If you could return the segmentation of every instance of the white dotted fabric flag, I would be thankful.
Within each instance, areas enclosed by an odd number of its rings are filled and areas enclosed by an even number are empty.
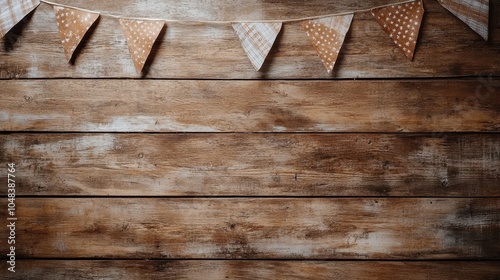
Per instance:
[[[126,38],[130,54],[138,73],[141,72],[148,58],[152,48],[157,38],[166,23],[161,20],[143,20],[119,19],[120,23]]]
[[[439,0],[439,3],[445,8],[469,26],[473,30],[481,36],[484,40],[488,40],[489,9],[489,0]]]
[[[56,20],[65,54],[69,63],[73,55],[73,54],[87,32],[99,17],[99,13],[93,13],[77,9],[54,6],[55,16],[56,14]]]
[[[408,3],[393,5],[381,8],[373,9],[372,14],[377,22],[409,59],[412,60],[413,58],[417,40],[424,12],[423,4],[421,0]]]
[[[4,37],[7,33],[13,27],[18,23],[28,14],[32,11],[40,4],[40,0],[0,0],[0,37]]]
[[[309,20],[302,22],[302,24],[318,53],[328,73],[330,73],[333,69],[346,35],[349,30],[353,18],[353,14],[347,14],[349,15],[335,16],[313,20]]]
[[[280,31],[282,26],[282,22],[278,22],[274,23],[236,23],[232,25],[241,42],[243,48],[255,69],[258,71],[262,66],[266,58],[274,43],[276,38]]]

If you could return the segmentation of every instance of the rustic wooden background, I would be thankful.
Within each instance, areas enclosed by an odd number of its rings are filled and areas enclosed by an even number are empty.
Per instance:
[[[327,74],[298,22],[285,25],[261,73],[253,70],[230,26],[170,22],[155,46],[144,76],[136,74],[117,20],[102,16],[92,34],[87,37],[73,65],[66,64],[51,6],[43,4],[2,40],[0,54],[0,128],[1,182],[6,182],[6,163],[17,163],[18,218],[17,237],[17,273],[8,279],[284,279],[499,279],[500,265],[500,0],[491,0],[490,42],[486,42],[433,0],[425,0],[426,12],[414,61],[409,63],[368,13],[356,14],[333,75]],[[366,0],[361,3],[347,0],[251,0],[124,0],[120,1],[57,0],[61,3],[126,16],[208,20],[285,19],[368,8],[398,0]],[[1,199],[1,218],[6,221],[6,199]],[[0,231],[3,249],[7,238],[7,230]],[[6,195],[5,185],[0,193]]]

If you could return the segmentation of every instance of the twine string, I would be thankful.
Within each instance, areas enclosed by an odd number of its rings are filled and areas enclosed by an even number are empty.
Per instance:
[[[192,23],[219,24],[223,24],[244,23],[270,23],[277,22],[284,23],[299,22],[307,20],[313,20],[328,17],[368,12],[375,9],[398,5],[414,2],[419,0],[411,0],[394,3],[378,6],[373,7],[368,9],[361,9],[352,11],[337,13],[327,14],[316,16],[298,18],[281,20],[245,20],[223,21],[194,20],[185,20],[162,18],[149,18],[133,17],[119,16],[106,12],[102,12],[90,10],[68,5],[61,4],[45,0],[41,0],[41,2],[50,5],[79,10],[91,13],[98,13],[103,16],[120,19],[145,20],[159,20],[167,22]]]

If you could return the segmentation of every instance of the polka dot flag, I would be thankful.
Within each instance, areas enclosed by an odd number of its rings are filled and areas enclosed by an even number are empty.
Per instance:
[[[93,13],[76,9],[57,6],[54,6],[54,10],[56,15],[56,22],[58,27],[63,48],[68,61],[69,63],[76,49],[89,29],[99,17],[99,13]]]
[[[373,9],[372,14],[376,21],[410,60],[414,59],[413,58],[417,40],[424,12],[423,4],[421,0]]]
[[[349,30],[352,20],[354,14],[349,14],[347,15],[335,16],[313,20],[309,20],[302,22],[302,23],[307,35],[311,40],[328,73],[331,73],[335,64],[346,35]]]
[[[137,73],[141,72],[148,58],[155,41],[166,23],[162,20],[143,20],[123,19],[119,19],[120,23],[126,38],[130,54],[135,66]]]

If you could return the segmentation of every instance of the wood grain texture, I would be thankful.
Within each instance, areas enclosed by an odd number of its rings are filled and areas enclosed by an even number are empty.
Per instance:
[[[113,260],[91,261],[69,260],[21,260],[18,267],[18,272],[9,279],[32,280],[37,280],[41,278],[55,280],[78,279],[120,279],[124,280],[145,279],[170,279],[185,280],[200,279],[209,280],[232,279],[250,280],[261,279],[289,279],[298,280],[312,279],[316,280],[343,279],[369,280],[376,279],[384,280],[389,279],[402,280],[441,279],[468,280],[473,279],[495,279],[500,273],[500,261],[478,262],[451,261],[441,262],[400,262],[366,261],[362,262],[344,261],[305,261],[301,262],[293,261],[198,261],[162,261],[158,260],[150,261],[131,260],[121,261]]]
[[[492,0],[490,39],[488,43],[435,1],[425,1],[426,12],[414,61],[409,61],[372,18],[369,12],[356,15],[333,74],[327,73],[299,22],[285,25],[261,72],[256,72],[251,65],[230,25],[170,23],[153,48],[151,63],[146,66],[145,76],[152,78],[238,79],[273,78],[354,78],[435,77],[492,74],[500,75],[500,0]],[[42,4],[35,12],[31,19],[23,23],[0,43],[5,47],[0,52],[0,78],[52,78],[57,77],[120,78],[142,77],[135,70],[117,20],[103,15],[92,34],[83,43],[74,65],[67,64],[62,49],[51,5]],[[201,1],[177,1],[178,5],[170,2],[145,0],[139,1],[64,1],[59,1],[81,7],[127,15],[153,17],[173,17],[181,19],[199,19],[224,20],[233,19],[290,18],[315,15],[371,7],[375,4],[385,4],[391,1],[365,1],[361,4],[347,0],[337,1],[326,0],[302,1]]]
[[[18,198],[17,203],[17,232],[16,243],[23,244],[16,251],[19,258],[165,258],[285,259],[499,259],[500,253],[500,198],[473,199],[469,198],[440,199],[420,198],[380,198],[376,199],[360,198],[312,198],[290,199],[277,198],[263,199],[241,198],[208,199],[136,198]],[[0,238],[6,240],[6,231],[1,231]]]
[[[0,136],[0,155],[2,167],[11,161],[17,164],[18,195],[97,195],[150,196],[215,196],[219,195],[258,196],[284,195],[289,196],[500,196],[500,134],[402,135],[356,134],[276,134],[95,134],[11,134]],[[0,193],[6,194],[5,187]],[[7,175],[2,174],[0,181]]]
[[[66,63],[51,5],[43,5],[0,41],[0,167],[0,181],[6,182],[5,163],[17,163],[16,273],[8,279],[406,279],[497,279],[500,274],[500,28],[500,0],[491,0],[490,41],[486,42],[433,0],[425,0],[425,15],[414,61],[410,63],[367,12],[356,15],[333,74],[328,75],[299,22],[285,25],[262,71],[256,73],[245,55],[230,25],[169,23],[156,44],[143,76],[136,73],[117,19],[103,16],[78,50],[74,66]],[[84,0],[54,0],[59,3],[126,16],[155,17],[195,20],[287,19],[370,8],[399,0],[285,0],[134,0],[112,1]],[[8,231],[0,230],[0,240],[6,240]],[[0,209],[7,209],[6,200],[1,199]],[[0,219],[5,219],[6,211],[0,211]]]
[[[487,76],[469,79],[372,81],[204,81],[182,80],[169,81],[149,80],[40,80],[0,81],[0,131],[57,131],[136,132],[483,132],[500,132],[500,79]]]

